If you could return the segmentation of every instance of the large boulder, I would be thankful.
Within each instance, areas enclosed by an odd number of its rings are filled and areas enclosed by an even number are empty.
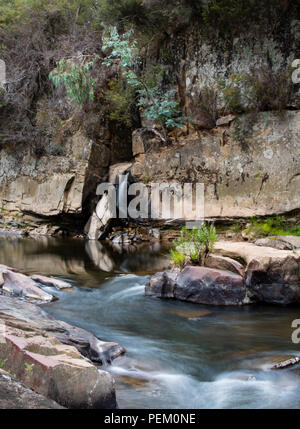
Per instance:
[[[123,354],[126,350],[118,344],[113,342],[105,342],[100,340],[86,330],[73,326],[65,322],[56,320],[39,307],[30,303],[0,295],[0,315],[8,315],[29,323],[33,326],[42,330],[56,337],[61,343],[71,345],[77,348],[82,355],[96,362],[104,364]]]
[[[6,371],[10,371],[18,379],[38,393],[51,399],[68,408],[116,408],[116,402],[114,380],[108,372],[100,370],[80,354],[76,348],[62,343],[52,335],[26,321],[8,315],[0,314],[0,324],[5,327],[0,331],[0,358]]]
[[[291,304],[300,302],[300,250],[291,251],[259,246],[250,243],[240,242],[227,242],[221,241],[215,244],[214,255],[209,255],[205,262],[206,267],[186,267],[182,272],[174,271],[166,271],[155,275],[151,278],[146,286],[146,295],[163,298],[170,298],[210,305],[233,305],[248,304],[256,302],[263,302],[275,304]]]
[[[63,407],[54,401],[36,393],[22,383],[18,381],[10,374],[0,369],[0,409],[63,409]]]
[[[225,256],[245,261],[247,266],[246,271],[246,284],[251,298],[257,301],[279,304],[287,304],[300,302],[300,251],[296,251],[280,250],[268,247],[257,246],[251,243],[235,242],[220,242],[216,243],[214,251]]]
[[[167,271],[163,273],[159,273],[152,277],[146,286],[145,291],[146,295],[162,298],[176,299],[200,304],[215,305],[241,305],[249,303],[243,277],[237,274],[222,270],[206,268],[206,267],[187,266],[181,272],[175,271]]]

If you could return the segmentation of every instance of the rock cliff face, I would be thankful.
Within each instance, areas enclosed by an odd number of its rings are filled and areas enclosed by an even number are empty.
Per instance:
[[[110,150],[103,144],[99,144],[80,134],[76,134],[66,143],[64,156],[57,156],[45,155],[39,158],[32,154],[29,148],[18,148],[17,152],[1,149],[0,172],[0,205],[3,209],[25,211],[47,216],[52,216],[64,213],[81,213],[82,205],[95,183],[105,179],[110,161]]]
[[[259,215],[269,215],[291,211],[299,208],[300,166],[299,158],[300,150],[300,112],[286,112],[282,115],[270,112],[264,112],[257,115],[256,121],[251,124],[251,115],[244,115],[232,121],[230,125],[221,126],[209,132],[196,133],[185,137],[181,137],[175,146],[159,149],[158,145],[153,144],[150,150],[145,133],[141,144],[141,132],[135,137],[134,146],[136,155],[134,164],[131,171],[135,181],[162,182],[164,181],[195,182],[205,183],[205,217],[245,217]]]

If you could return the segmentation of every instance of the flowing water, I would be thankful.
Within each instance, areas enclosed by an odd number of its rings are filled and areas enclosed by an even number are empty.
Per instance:
[[[127,350],[126,355],[115,360],[109,369],[117,380],[117,395],[120,408],[300,408],[300,367],[281,371],[273,371],[269,369],[274,358],[300,355],[300,346],[291,342],[291,322],[300,317],[300,307],[265,306],[236,308],[217,308],[170,301],[155,300],[144,296],[144,286],[150,274],[164,268],[167,262],[166,251],[156,244],[135,250],[132,246],[126,251],[104,247],[101,243],[78,240],[63,240],[44,238],[39,240],[1,237],[0,242],[0,262],[24,270],[27,274],[38,273],[53,276],[70,281],[75,288],[70,292],[58,291],[45,287],[60,299],[42,308],[57,318],[87,329],[102,339],[121,343]]]

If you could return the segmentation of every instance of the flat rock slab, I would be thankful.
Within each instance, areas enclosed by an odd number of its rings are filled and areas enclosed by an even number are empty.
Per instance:
[[[0,314],[0,323],[2,327],[0,334],[0,358],[6,371],[10,371],[19,380],[38,393],[57,402],[66,408],[84,408],[89,409],[116,408],[116,402],[114,380],[108,372],[100,370],[87,359],[83,357],[75,347],[61,343],[57,338],[25,321],[8,315]]]
[[[72,285],[64,281],[50,277],[45,276],[41,275],[32,275],[30,278],[34,281],[46,286],[54,287],[59,290],[67,289],[71,289],[72,287]]]
[[[268,237],[269,238],[265,238],[259,239],[255,241],[255,245],[259,246],[268,247],[274,248],[280,250],[293,250],[293,246],[290,243],[280,239],[281,238],[276,237],[272,238]]]
[[[235,260],[231,258],[219,255],[211,254],[206,257],[205,262],[205,266],[209,268],[218,269],[232,272],[233,273],[237,274],[243,277],[245,276],[245,269],[242,264]]]
[[[167,271],[154,275],[147,284],[145,290],[146,295],[160,298],[177,299],[183,301],[209,305],[242,305],[248,303],[245,284],[242,276],[227,271],[214,269],[203,267],[187,266],[181,272],[177,271]]]
[[[42,308],[33,304],[13,298],[0,295],[0,315],[9,315],[17,319],[28,322],[35,327],[43,330],[56,337],[62,343],[74,346],[84,356],[95,362],[102,363],[110,362],[117,357],[125,353],[125,349],[117,343],[111,342],[105,342],[100,340],[89,332],[61,321],[56,320],[45,312]]]
[[[272,237],[268,237],[259,239],[255,241],[255,244],[259,246],[271,247],[280,250],[300,250],[300,237],[298,236],[274,236]]]
[[[259,258],[280,259],[284,259],[288,257],[291,257],[298,261],[300,260],[300,251],[280,250],[268,247],[258,246],[254,244],[246,242],[234,242],[220,241],[215,244],[214,249],[214,253],[220,254],[234,259],[238,258],[244,260],[248,264],[255,258]]]
[[[34,391],[27,387],[22,383],[18,381],[8,373],[0,369],[0,409],[63,409],[63,407],[54,401],[34,392]]]
[[[23,274],[7,270],[3,270],[2,273],[3,282],[2,287],[2,293],[7,294],[13,296],[22,297],[31,300],[35,300],[45,302],[50,302],[56,299],[54,296],[44,291],[31,279]]]

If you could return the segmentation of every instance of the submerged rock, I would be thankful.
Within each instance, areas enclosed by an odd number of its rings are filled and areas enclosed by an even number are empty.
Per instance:
[[[195,320],[208,316],[212,314],[210,311],[196,311],[185,309],[173,309],[171,310],[167,310],[166,313],[169,314],[178,316],[178,317],[190,320]]]
[[[8,373],[0,369],[0,409],[63,409],[63,407],[54,401],[34,392],[34,391],[27,387],[22,383],[18,381],[12,376]]]

